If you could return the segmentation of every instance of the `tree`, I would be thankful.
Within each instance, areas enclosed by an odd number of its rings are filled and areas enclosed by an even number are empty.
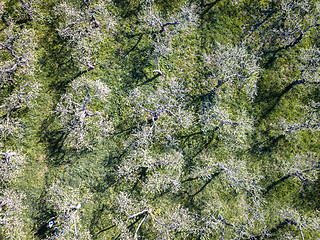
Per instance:
[[[222,240],[227,239],[251,239],[268,238],[271,236],[269,233],[265,223],[265,218],[263,210],[252,207],[247,207],[247,202],[242,198],[244,197],[236,196],[241,199],[242,203],[237,206],[236,211],[232,214],[239,214],[236,219],[228,214],[227,208],[224,203],[217,199],[212,202],[205,202],[207,205],[207,207],[203,209],[203,217],[198,219],[197,225],[199,226],[198,233],[200,235],[200,239],[206,240],[207,239],[213,239],[213,238]],[[219,198],[217,194],[214,196]]]
[[[180,187],[180,177],[182,174],[182,167],[183,161],[182,156],[179,152],[173,151],[168,153],[158,154],[152,154],[149,150],[145,149],[138,149],[132,151],[130,155],[124,160],[118,168],[116,173],[122,181],[127,181],[133,183],[140,180],[139,174],[141,174],[141,171],[145,171],[146,177],[147,179],[142,182],[142,192],[149,193],[166,192],[168,191],[173,192],[177,192]]]
[[[152,140],[157,135],[164,135],[168,142],[174,142],[174,134],[180,129],[185,129],[192,125],[193,117],[186,105],[187,96],[186,92],[178,81],[173,79],[163,86],[156,89],[149,89],[146,87],[139,87],[133,90],[130,97],[133,102],[135,115],[138,123],[142,120],[146,121],[142,126],[142,131],[138,129],[137,136],[138,145],[142,144],[143,145],[147,142]]]
[[[19,136],[19,132],[21,129],[19,118],[17,116],[18,109],[25,109],[32,106],[35,102],[34,101],[39,94],[41,84],[40,84],[33,78],[36,71],[35,59],[37,58],[37,53],[36,49],[37,45],[36,40],[35,30],[26,26],[23,27],[18,25],[13,18],[7,15],[6,9],[3,9],[3,14],[2,19],[4,24],[0,42],[0,50],[1,54],[0,63],[0,83],[2,100],[1,98],[0,111],[1,116],[0,123],[0,134],[1,138],[11,135],[15,137]]]
[[[147,224],[148,220],[151,221],[151,225],[156,231],[153,236],[163,239],[170,239],[174,238],[175,234],[180,233],[182,237],[186,238],[193,229],[194,225],[194,219],[188,211],[180,206],[179,205],[172,209],[166,209],[164,212],[155,206],[150,208],[150,204],[146,198],[141,201],[137,201],[130,198],[130,196],[124,193],[120,193],[117,199],[118,211],[118,216],[114,220],[114,221],[121,232],[120,235],[121,239],[138,239],[139,235],[139,231],[142,227],[144,223]],[[138,223],[139,222],[138,226],[132,231],[131,226]],[[136,221],[129,225],[130,220],[137,219]],[[158,211],[161,214],[157,214]]]
[[[1,58],[0,59],[0,86],[4,87],[3,86],[7,84],[12,84],[18,82],[19,79],[24,79],[28,77],[33,75],[35,68],[34,61],[36,57],[35,52],[36,45],[35,38],[35,34],[34,30],[26,28],[17,31],[17,27],[13,21],[10,17],[7,21],[7,25],[5,29],[6,33],[2,36],[6,35],[6,39],[0,43]]]
[[[30,21],[34,20],[34,15],[36,15],[36,19],[39,15],[35,9],[34,5],[36,5],[36,1],[30,0],[20,0],[22,6],[25,12],[28,17],[28,18]],[[36,14],[34,13],[36,12]]]
[[[300,55],[299,58],[300,62],[301,63],[297,64],[297,67],[300,72],[300,79],[298,79],[295,83],[295,85],[302,84],[306,85],[308,84],[312,86],[313,85],[315,86],[320,85],[319,77],[320,71],[320,51],[319,49],[315,47],[310,47],[312,48],[305,48],[300,51]]]
[[[0,152],[1,159],[0,162],[0,177],[1,185],[4,185],[14,180],[20,175],[23,168],[23,164],[25,163],[24,156],[15,151],[8,150],[5,152]]]
[[[14,89],[11,94],[7,97],[3,99],[3,103],[0,106],[0,113],[5,117],[0,120],[0,136],[3,138],[11,134],[13,137],[17,136],[19,137],[22,130],[20,123],[19,118],[15,116],[15,112],[20,109],[30,108],[34,104],[36,99],[39,94],[40,88],[40,83],[28,81],[20,85],[19,89]]]
[[[196,5],[190,5],[186,4],[181,7],[178,11],[172,14],[169,14],[168,20],[165,19],[165,16],[160,16],[163,15],[159,12],[158,12],[155,6],[153,1],[145,1],[146,5],[145,6],[144,12],[142,15],[142,19],[151,27],[159,26],[161,30],[162,31],[166,31],[166,27],[168,26],[172,26],[177,25],[179,30],[180,29],[186,29],[191,28],[196,26],[198,21],[198,17],[196,13]]]
[[[319,26],[319,4],[317,1],[309,0],[296,1],[297,0],[280,0],[269,3],[269,8],[262,10],[258,9],[266,16],[263,19],[255,17],[255,23],[249,32],[263,41],[253,41],[258,42],[259,48],[262,47],[264,51],[269,52],[292,48],[303,41],[301,40],[310,38],[314,32]]]
[[[24,223],[23,219],[24,215],[24,211],[26,208],[23,203],[23,199],[25,198],[25,195],[16,191],[8,189],[4,189],[4,190],[0,192],[0,236],[4,237],[7,239],[23,239],[27,235],[24,229]]]
[[[319,121],[320,113],[319,111],[320,103],[313,102],[308,106],[300,106],[301,112],[301,117],[297,117],[297,118],[293,120],[287,119],[284,117],[280,118],[282,119],[277,124],[277,131],[278,131],[283,135],[287,136],[289,138],[295,138],[299,136],[299,132],[307,131],[314,132],[320,131],[320,123]]]
[[[312,28],[320,26],[319,22],[319,8],[318,3],[309,0],[299,1],[295,1],[293,0],[289,1],[281,0],[281,6],[283,13],[282,17],[285,17],[287,25],[286,23],[278,31],[283,37],[285,48],[291,47],[299,43],[302,39]]]
[[[261,183],[262,175],[250,168],[250,160],[249,156],[235,150],[224,151],[217,147],[213,157],[206,154],[202,154],[194,165],[190,175],[182,181],[189,197],[198,214],[197,229],[201,233],[202,239],[209,239],[216,238],[220,235],[222,239],[227,239],[245,236],[249,238],[261,234],[266,231],[266,225],[265,220],[263,190]],[[193,187],[192,184],[197,185],[197,180],[205,183],[200,187]],[[227,197],[230,193],[232,197]],[[230,209],[236,209],[234,212]]]
[[[149,28],[151,28],[151,34],[155,34],[151,41],[154,49],[154,56],[156,60],[157,69],[152,72],[154,73],[163,74],[160,68],[159,57],[160,55],[164,56],[169,54],[171,51],[175,51],[172,48],[172,43],[174,39],[180,32],[187,31],[191,31],[197,26],[198,22],[198,16],[196,13],[196,5],[192,4],[192,5],[185,4],[177,11],[171,14],[167,17],[161,14],[161,13],[156,7],[153,1],[145,1],[143,12],[140,16],[141,21]],[[160,31],[156,29],[160,27]]]
[[[12,185],[21,175],[25,162],[24,155],[22,155],[16,151],[7,150],[0,152],[0,235],[8,239],[24,239],[26,233],[24,227],[24,219],[26,206],[23,204],[23,200],[26,196],[22,192],[15,189]]]
[[[253,53],[248,52],[245,41],[236,47],[230,44],[224,45],[217,43],[216,49],[211,53],[204,56],[206,62],[211,75],[207,81],[209,85],[212,88],[211,93],[217,93],[222,92],[226,98],[230,98],[232,94],[237,94],[242,93],[248,100],[252,100],[256,94],[256,84],[259,76],[260,68],[258,64],[259,57]]]
[[[257,58],[254,54],[249,54],[244,46],[234,46],[217,44],[217,48],[213,54],[207,55],[206,60],[211,73],[210,79],[208,79],[208,86],[212,88],[208,95],[212,95],[213,101],[204,101],[202,113],[199,118],[204,131],[212,131],[217,132],[218,136],[223,142],[223,146],[229,149],[243,149],[248,142],[247,137],[253,129],[253,119],[248,112],[256,94],[256,85],[260,69],[257,63]]]
[[[98,80],[95,81],[86,79],[85,77],[81,77],[73,82],[69,91],[61,97],[61,101],[57,104],[56,111],[59,115],[59,118],[63,126],[63,131],[67,134],[66,143],[70,146],[76,149],[80,149],[84,147],[92,150],[91,142],[93,138],[99,138],[111,132],[112,128],[111,124],[103,110],[99,111],[93,111],[100,104],[107,102],[108,97],[110,94],[110,89],[105,84]]]
[[[279,217],[283,220],[286,224],[294,226],[299,229],[300,236],[302,240],[305,240],[303,232],[306,229],[312,229],[312,231],[320,232],[319,226],[319,222],[320,220],[318,211],[316,211],[312,214],[308,216],[302,214],[298,211],[293,209],[288,208],[280,211]],[[293,239],[292,233],[285,232],[287,233],[283,233],[285,237],[285,239]]]
[[[195,166],[193,171],[192,178],[202,178],[206,180],[217,177],[221,178],[224,183],[237,191],[246,190],[253,198],[257,198],[257,201],[259,201],[259,196],[261,192],[261,188],[258,182],[262,177],[258,174],[250,171],[247,167],[246,159],[234,159],[233,156],[223,159],[218,159],[217,157],[213,157],[205,156],[203,160],[198,164],[204,163],[206,167]]]
[[[86,227],[86,224],[82,222],[81,216],[84,214],[81,210],[85,204],[89,202],[92,194],[83,188],[81,189],[73,188],[69,186],[64,186],[59,183],[53,183],[49,189],[48,194],[47,201],[54,209],[56,216],[52,218],[54,231],[53,236],[49,236],[49,239],[91,239],[90,233]]]
[[[116,22],[108,10],[109,2],[100,0],[98,1],[74,1],[62,2],[55,7],[55,12],[60,19],[61,19],[59,29],[58,29],[60,36],[66,40],[72,52],[72,56],[75,61],[78,62],[80,68],[86,70],[95,68],[96,61],[95,56],[99,51],[100,47],[103,43],[107,36],[112,35]]]
[[[313,185],[316,185],[316,181],[318,180],[317,172],[320,168],[320,164],[317,158],[317,153],[309,152],[300,152],[292,154],[290,157],[286,158],[278,154],[279,160],[277,164],[279,171],[282,175],[281,178],[273,182],[266,188],[266,192],[270,191],[278,185],[291,178],[291,180],[296,180],[302,182],[300,188],[299,193],[303,192],[303,190]]]

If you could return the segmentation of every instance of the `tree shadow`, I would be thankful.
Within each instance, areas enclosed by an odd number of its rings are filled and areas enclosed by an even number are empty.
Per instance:
[[[194,177],[186,179],[181,182],[184,186],[183,189],[180,194],[177,195],[177,197],[181,198],[181,202],[183,202],[185,207],[194,211],[201,212],[201,211],[205,206],[206,208],[204,201],[203,203],[201,196],[203,195],[200,195],[200,197],[196,199],[196,197],[206,189],[208,189],[213,180],[221,174],[221,171],[219,171],[214,173],[207,179],[203,179],[200,177]],[[193,190],[195,190],[193,193],[189,193]]]
[[[141,4],[138,0],[138,2],[134,2],[127,0],[113,0],[113,2],[120,12],[121,19],[122,18],[129,19],[132,17],[136,17],[138,13],[142,8],[141,9]]]
[[[263,195],[266,195],[267,194],[277,186],[284,182],[286,180],[293,176],[294,175],[287,175],[281,178],[276,181],[273,182],[269,185],[267,187],[263,193]]]
[[[136,85],[138,86],[142,86],[147,84],[153,81],[162,75],[158,74],[156,74],[154,77],[150,78],[149,78],[143,82],[139,84]],[[145,77],[147,78],[146,74]]]
[[[151,57],[153,52],[152,48],[145,46],[140,49],[137,47],[136,51],[129,54],[127,58],[121,61],[122,69],[125,74],[126,72],[126,76],[123,79],[124,85],[124,89],[128,90],[145,84],[150,83],[158,77],[157,75],[153,77],[150,78],[147,76],[146,69],[152,69],[152,65],[150,62],[150,55]],[[128,69],[129,71],[126,70]]]
[[[36,220],[38,226],[35,228],[34,226],[35,236],[36,236],[40,239],[45,239],[49,234],[50,230],[48,226],[49,221],[53,219],[56,216],[52,209],[46,204],[45,195],[46,197],[46,191],[44,190],[41,195],[39,199],[39,204],[36,206],[40,209],[38,209],[38,213],[35,217],[34,219]]]
[[[115,210],[112,207],[112,206],[105,204],[103,204],[93,212],[93,216],[90,223],[91,227],[90,228],[91,234],[94,240],[95,239],[99,239],[99,235],[115,227],[117,226],[114,224],[108,223],[104,223],[102,218],[105,214],[106,211],[110,211],[111,212]],[[107,227],[105,227],[105,225],[110,225]],[[104,225],[100,227],[99,226],[99,225]]]
[[[66,155],[66,150],[64,146],[65,138],[66,140],[66,133],[59,129],[55,129],[51,130],[54,120],[54,116],[50,116],[42,122],[42,124],[40,128],[41,142],[46,144],[46,148],[48,157],[48,162],[49,166],[58,166],[62,164],[66,163],[66,160],[64,159]]]
[[[272,151],[277,146],[280,141],[285,140],[285,135],[280,135],[276,137],[270,137],[266,140],[264,141],[258,142],[255,144],[250,148],[250,152],[254,154],[259,153],[263,153],[265,154]]]
[[[258,96],[257,102],[264,101],[268,102],[270,103],[268,107],[264,110],[263,109],[260,118],[257,120],[259,121],[268,117],[279,103],[284,96],[285,95],[297,86],[302,85],[315,85],[315,86],[320,84],[320,82],[308,82],[301,80],[297,80],[293,82],[292,82],[284,88],[281,92],[270,94],[267,98],[261,97],[259,98]]]
[[[300,205],[313,210],[320,210],[320,172],[318,169],[318,178],[317,180],[313,182],[307,183],[307,186],[302,186],[300,191],[299,192],[299,200],[301,201]]]
[[[206,133],[202,131],[200,131],[178,138],[182,139],[186,139],[182,141],[181,146],[184,152],[184,155],[188,157],[185,158],[185,168],[187,169],[193,166],[195,158],[205,151],[210,147],[215,147],[212,144],[216,138],[215,133],[215,132],[218,128]],[[194,144],[190,145],[191,141]],[[189,142],[186,141],[189,140]]]
[[[296,225],[290,220],[284,220],[278,223],[278,224],[271,228],[269,232],[270,232],[271,236],[268,236],[267,239],[280,239],[277,237],[279,237],[276,233],[280,230],[284,228],[289,227],[291,225]],[[260,240],[266,239],[266,234],[259,234],[254,236],[254,239],[262,239]]]
[[[80,71],[76,65],[72,60],[71,54],[64,44],[66,44],[62,40],[60,41],[56,40],[48,43],[48,48],[43,55],[39,60],[39,63],[42,69],[42,72],[45,73],[45,78],[49,79],[48,84],[49,90],[54,92],[56,98],[59,98],[61,94],[65,93],[68,84],[76,78],[82,75],[84,72]],[[55,46],[49,46],[53,44]]]

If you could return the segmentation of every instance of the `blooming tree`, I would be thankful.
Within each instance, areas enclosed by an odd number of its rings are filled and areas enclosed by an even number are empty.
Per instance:
[[[156,60],[157,69],[152,72],[162,75],[163,73],[160,68],[159,57],[167,55],[174,50],[172,46],[173,39],[181,32],[186,31],[191,31],[197,26],[198,22],[198,16],[196,12],[196,5],[192,4],[191,5],[187,4],[183,5],[177,12],[172,13],[168,16],[165,16],[158,10],[154,1],[146,1],[143,5],[143,11],[140,16],[141,21],[147,26],[147,29],[150,29],[152,34],[155,34],[151,41],[154,49],[154,56]]]
[[[24,215],[24,211],[26,208],[23,203],[23,198],[24,200],[25,195],[10,189],[5,189],[0,191],[0,227],[2,236],[8,239],[22,239],[26,236],[26,232],[24,228],[24,223],[23,219]]]
[[[16,83],[19,79],[23,79],[34,74],[35,68],[34,60],[36,56],[36,52],[35,49],[37,45],[35,39],[35,33],[33,29],[24,28],[17,32],[17,26],[14,24],[12,19],[8,19],[8,25],[5,29],[6,33],[6,39],[3,39],[0,43],[0,51],[1,55],[0,62],[0,86]]]
[[[142,126],[142,130],[138,130],[136,134],[138,141],[144,144],[153,138],[158,135],[164,135],[170,141],[174,141],[173,136],[174,132],[180,129],[188,128],[193,123],[193,117],[186,105],[187,96],[186,92],[178,81],[172,80],[163,87],[159,87],[156,89],[149,89],[146,87],[139,87],[134,89],[130,97],[134,107],[134,114],[137,120],[144,119],[145,123]]]
[[[91,236],[85,225],[82,223],[81,218],[82,214],[81,210],[85,204],[87,204],[90,199],[91,195],[88,191],[78,189],[67,186],[63,186],[57,183],[53,183],[49,189],[48,196],[46,199],[49,204],[54,208],[56,215],[53,219],[54,224],[51,227],[55,228],[53,239],[91,239]],[[51,235],[48,239],[52,239]]]
[[[182,173],[182,165],[183,163],[182,154],[174,151],[169,153],[164,153],[160,155],[152,155],[148,150],[144,149],[138,149],[134,151],[124,160],[118,168],[116,173],[119,178],[125,181],[132,182],[139,181],[139,173],[144,169],[146,170],[147,180],[142,182],[142,191],[148,193],[154,193],[166,191],[178,192],[180,185],[180,177]]]
[[[100,1],[64,1],[58,4],[55,9],[57,16],[61,18],[60,25],[58,30],[60,35],[67,40],[69,46],[72,51],[72,56],[79,64],[80,68],[89,69],[89,70],[95,68],[95,54],[99,52],[99,48],[103,43],[105,38],[111,35],[114,29],[116,22],[114,18],[110,13],[108,9],[108,1],[98,0]]]
[[[12,134],[13,137],[20,136],[19,131],[21,134],[22,129],[20,123],[19,118],[15,117],[15,111],[29,107],[32,107],[35,103],[35,101],[40,92],[41,85],[36,82],[27,81],[12,91],[12,92],[8,97],[4,98],[0,107],[0,112],[4,117],[0,121],[0,133],[2,138]]]
[[[86,148],[91,149],[92,147],[90,143],[93,137],[99,138],[109,133],[112,129],[112,125],[107,116],[103,110],[92,110],[101,104],[106,102],[110,93],[110,89],[102,82],[98,80],[94,81],[92,80],[88,80],[83,77],[72,82],[70,90],[62,96],[60,101],[57,106],[56,111],[59,115],[59,118],[63,126],[63,130],[67,135],[66,141],[68,145],[77,149]]]
[[[8,150],[5,152],[0,152],[1,159],[0,162],[0,177],[1,185],[4,184],[9,183],[17,178],[21,173],[23,164],[25,163],[24,156],[15,151]]]
[[[162,239],[173,239],[175,235],[178,231],[182,237],[187,237],[194,228],[194,219],[191,214],[187,210],[180,206],[177,206],[173,209],[167,209],[163,211],[160,210],[161,213],[157,213],[157,206],[151,207],[146,199],[139,201],[130,198],[130,195],[124,193],[120,193],[117,199],[118,212],[118,216],[114,220],[115,224],[121,232],[120,235],[122,239],[139,239],[139,233],[144,226],[145,225],[150,225],[155,231],[156,236]],[[129,223],[135,220],[134,224],[136,225],[133,231],[129,228]]]

